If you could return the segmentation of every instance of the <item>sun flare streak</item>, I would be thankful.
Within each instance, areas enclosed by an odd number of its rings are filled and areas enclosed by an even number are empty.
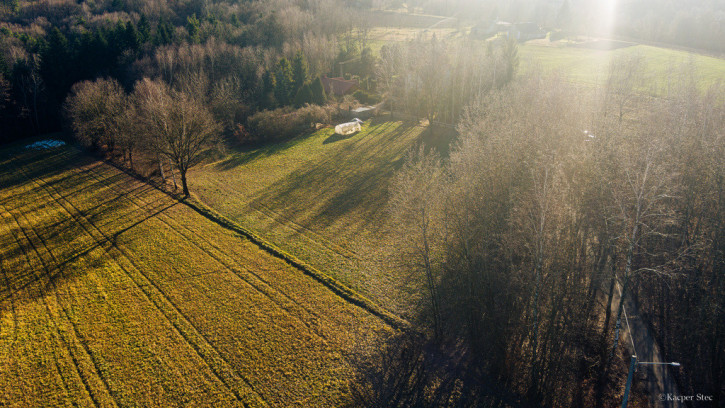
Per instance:
[[[603,35],[608,37],[614,34],[618,4],[618,0],[606,0],[601,3],[599,17],[600,15],[600,33]]]

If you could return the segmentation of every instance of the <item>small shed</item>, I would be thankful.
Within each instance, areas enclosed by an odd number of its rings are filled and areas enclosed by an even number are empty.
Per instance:
[[[349,135],[361,131],[361,125],[362,121],[356,117],[354,120],[346,123],[338,124],[335,128],[335,133],[342,135]]]

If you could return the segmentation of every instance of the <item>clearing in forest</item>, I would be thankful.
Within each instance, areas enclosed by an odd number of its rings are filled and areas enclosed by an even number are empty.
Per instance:
[[[188,206],[106,164],[87,157],[71,146],[32,151],[18,145],[0,151],[0,406],[339,406],[346,400],[356,358],[367,353],[372,342],[392,332],[379,318],[337,296],[327,287],[249,241],[198,214]]]

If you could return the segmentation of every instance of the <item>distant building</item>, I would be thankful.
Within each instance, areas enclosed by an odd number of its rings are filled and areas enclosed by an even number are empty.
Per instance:
[[[358,79],[348,80],[341,77],[334,78],[322,77],[321,81],[327,95],[333,95],[340,96],[351,93],[358,89]]]
[[[471,34],[485,38],[493,36],[500,33],[521,42],[539,38],[545,38],[546,34],[536,23],[530,22],[511,23],[502,21],[486,20],[480,22],[471,29]]]

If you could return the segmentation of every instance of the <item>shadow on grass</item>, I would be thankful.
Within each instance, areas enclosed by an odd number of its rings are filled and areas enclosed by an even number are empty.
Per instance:
[[[418,140],[418,143],[423,145],[426,152],[433,150],[437,151],[443,159],[447,159],[449,156],[451,147],[454,143],[458,134],[456,130],[451,128],[434,125],[429,125],[421,134]]]
[[[341,218],[357,213],[349,222],[350,232],[377,221],[376,213],[384,210],[384,206],[387,201],[387,186],[393,174],[402,164],[401,158],[409,146],[397,140],[409,132],[414,131],[415,125],[406,123],[400,125],[390,122],[381,122],[380,125],[368,128],[358,134],[356,138],[333,154],[326,155],[313,164],[297,170],[279,182],[270,186],[256,199],[250,205],[255,206],[265,206],[272,202],[278,204],[285,203],[285,216],[308,225],[314,225],[316,229],[324,229]],[[315,210],[310,213],[310,206],[317,206]]]
[[[216,164],[216,168],[221,171],[230,170],[239,166],[250,163],[256,160],[275,155],[283,152],[295,146],[304,141],[315,133],[308,131],[289,140],[254,144],[250,145],[245,145],[229,149],[233,152],[225,159]]]
[[[346,135],[342,135],[335,133],[323,141],[323,144],[328,144],[343,140],[346,140],[351,138],[359,134],[361,132],[354,132],[354,133]]]
[[[22,147],[18,147],[5,150],[0,158],[0,189],[9,189],[27,182],[26,176],[17,169],[23,168],[26,173],[33,177],[43,176],[44,177],[51,177],[56,175],[63,171],[62,168],[46,166],[31,166],[37,162],[53,162],[61,158],[65,157],[67,148],[53,148],[45,150],[29,150]]]
[[[83,264],[113,261],[115,256],[109,249],[120,235],[160,214],[177,203],[162,195],[151,196],[141,208],[130,208],[134,205],[123,197],[141,197],[154,190],[150,185],[142,184],[128,186],[128,177],[109,168],[91,165],[97,160],[71,148],[59,150],[49,155],[42,152],[30,152],[23,159],[23,169],[16,168],[12,175],[15,184],[32,184],[32,188],[25,190],[21,195],[13,195],[0,202],[4,223],[8,226],[7,233],[0,235],[0,255],[3,261],[0,279],[0,302],[20,296],[34,299],[61,282],[73,279],[88,272],[87,268],[72,267],[74,263],[82,259]],[[77,172],[71,172],[72,168],[84,165],[88,167]],[[91,254],[98,248],[105,250],[102,256]],[[67,171],[68,173],[49,181],[49,178]],[[2,175],[3,186],[8,177]]]
[[[520,397],[495,384],[479,369],[466,348],[459,343],[444,344],[435,342],[411,330],[394,336],[376,345],[375,352],[355,362],[355,376],[351,386],[351,396],[346,407],[427,407],[469,407],[492,408],[519,408],[528,406]]]

